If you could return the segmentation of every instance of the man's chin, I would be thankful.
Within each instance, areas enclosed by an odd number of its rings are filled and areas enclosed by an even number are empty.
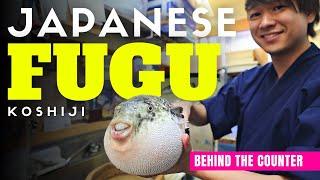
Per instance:
[[[263,48],[261,49],[265,49],[263,50],[268,53],[272,56],[273,55],[278,55],[282,54],[282,52],[287,48],[275,45],[269,45],[267,46],[259,46]]]

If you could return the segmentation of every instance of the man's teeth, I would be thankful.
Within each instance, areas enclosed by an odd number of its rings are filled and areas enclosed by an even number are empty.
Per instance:
[[[129,125],[122,123],[117,123],[115,126],[115,130],[117,131],[121,131],[125,129],[129,128]]]
[[[265,35],[266,38],[271,38],[276,36],[278,34],[268,34],[270,35]]]

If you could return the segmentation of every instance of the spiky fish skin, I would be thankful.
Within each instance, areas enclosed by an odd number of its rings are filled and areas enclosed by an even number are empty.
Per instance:
[[[133,129],[130,138],[127,142],[126,151],[120,151],[112,147],[111,126],[108,127],[105,135],[104,144],[107,155],[111,162],[119,169],[127,173],[137,175],[148,176],[162,173],[172,167],[177,162],[181,155],[183,147],[182,146],[181,136],[184,131],[183,126],[181,126],[182,119],[176,114],[172,112],[171,104],[163,98],[151,96],[138,96],[120,104],[115,108],[114,117],[110,124],[114,121],[121,119],[124,122],[132,124]]]

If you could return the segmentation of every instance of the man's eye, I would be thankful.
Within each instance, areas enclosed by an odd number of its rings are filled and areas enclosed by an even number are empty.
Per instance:
[[[249,19],[252,20],[256,19],[262,14],[260,13],[256,12],[258,13],[253,13],[249,15]]]
[[[285,5],[279,5],[275,7],[274,6],[273,11],[278,12],[276,11],[280,11],[286,7]]]

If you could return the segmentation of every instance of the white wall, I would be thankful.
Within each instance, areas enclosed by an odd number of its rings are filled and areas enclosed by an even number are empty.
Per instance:
[[[249,31],[242,31],[236,33],[236,37],[220,37],[214,36],[200,39],[200,42],[220,43],[221,43],[224,52],[240,51],[245,50],[259,48],[259,47],[254,41]]]
[[[252,37],[250,33],[250,31],[240,31],[242,32],[237,32],[236,37],[231,38],[227,38],[226,41],[226,52],[229,52],[246,50],[259,48],[259,45],[256,44]]]

